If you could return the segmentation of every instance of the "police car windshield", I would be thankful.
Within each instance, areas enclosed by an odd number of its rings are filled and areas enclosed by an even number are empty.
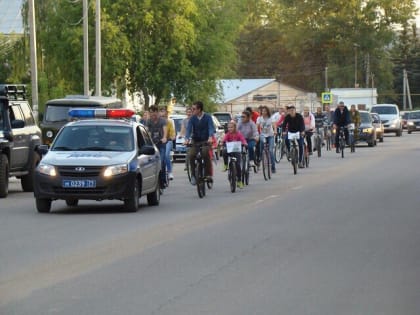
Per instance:
[[[134,143],[133,134],[130,127],[118,126],[95,126],[70,126],[64,127],[57,137],[51,149],[53,151],[113,151],[126,152],[133,151]]]

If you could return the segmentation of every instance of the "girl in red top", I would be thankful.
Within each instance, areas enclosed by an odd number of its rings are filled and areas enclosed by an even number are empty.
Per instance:
[[[225,135],[223,139],[223,143],[225,147],[226,147],[226,143],[230,142],[237,141],[241,142],[242,145],[247,146],[247,142],[243,135],[237,129],[236,122],[232,121],[228,123],[228,131]],[[237,178],[240,179],[241,177],[241,168],[240,164],[241,158],[241,152],[234,152],[228,153],[226,148],[224,151],[223,152],[224,167],[224,171],[226,171],[228,167],[228,155],[236,157]],[[243,183],[239,180],[238,182],[238,186],[239,188],[243,188]]]

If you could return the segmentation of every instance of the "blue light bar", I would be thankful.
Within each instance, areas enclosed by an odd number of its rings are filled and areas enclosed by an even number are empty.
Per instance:
[[[106,109],[98,108],[93,109],[91,108],[72,108],[74,109],[70,109],[68,113],[69,117],[74,118],[105,118],[106,116]]]

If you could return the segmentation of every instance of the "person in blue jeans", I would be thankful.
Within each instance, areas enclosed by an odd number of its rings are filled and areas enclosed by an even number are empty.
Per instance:
[[[276,122],[271,118],[270,109],[266,106],[262,106],[261,110],[261,114],[257,121],[257,129],[260,130],[260,153],[262,152],[265,141],[268,141],[269,147],[270,156],[272,173],[276,172],[275,166],[274,149],[273,151],[274,145],[274,131],[276,127]]]
[[[259,141],[259,136],[256,124],[252,121],[251,117],[251,113],[249,111],[245,110],[241,115],[241,119],[238,125],[238,131],[240,131],[245,138],[247,142],[248,146],[248,152],[250,164],[251,168],[255,166],[255,152],[254,152],[257,141]]]
[[[299,132],[300,136],[298,140],[299,150],[299,168],[303,168],[303,157],[304,143],[305,127],[304,120],[302,115],[296,112],[296,107],[292,104],[287,106],[288,113],[285,118],[282,125],[282,129],[291,132],[295,133]],[[286,138],[286,145],[289,152],[290,150],[290,142],[287,136]]]

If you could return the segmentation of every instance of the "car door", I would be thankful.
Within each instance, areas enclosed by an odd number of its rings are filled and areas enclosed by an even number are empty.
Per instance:
[[[151,155],[139,154],[138,157],[138,162],[142,173],[143,179],[143,190],[148,191],[152,190],[156,185],[159,175],[160,158],[156,149],[155,154]],[[143,126],[139,125],[136,127],[137,133],[137,140],[139,149],[146,145],[155,147],[150,136]]]
[[[9,107],[10,122],[12,126],[13,138],[13,146],[10,153],[11,155],[11,164],[10,166],[11,170],[19,169],[25,166],[27,162],[29,151],[30,139],[30,135],[26,128],[21,126],[17,127],[16,121],[25,121],[19,105],[12,103]]]

